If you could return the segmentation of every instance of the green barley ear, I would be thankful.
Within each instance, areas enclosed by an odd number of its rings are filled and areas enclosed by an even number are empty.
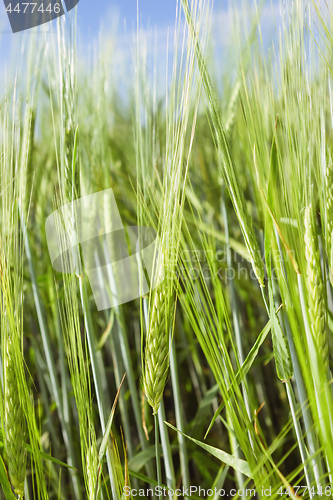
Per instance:
[[[23,498],[24,492],[24,484],[26,472],[26,450],[25,446],[26,438],[26,422],[23,410],[20,402],[17,381],[17,377],[15,371],[15,346],[13,340],[9,338],[7,342],[5,365],[4,394],[5,410],[5,447],[6,451],[9,477],[15,492],[19,498]]]
[[[98,456],[96,438],[96,434],[94,426],[90,375],[88,361],[87,345],[82,340],[79,311],[77,280],[74,275],[69,273],[64,274],[63,287],[63,294],[64,300],[60,301],[58,294],[60,316],[69,368],[77,410],[79,423],[82,464],[86,493],[88,500],[95,500],[96,496],[98,461]],[[66,256],[62,258],[64,269],[69,270],[70,258]]]
[[[305,208],[304,220],[305,230],[305,234],[304,238],[305,242],[306,272],[306,283],[308,294],[308,307],[311,331],[320,356],[321,361],[327,366],[328,360],[328,349],[326,340],[325,321],[325,310],[323,290],[323,285],[317,236],[314,218],[311,205]]]
[[[88,496],[88,500],[94,500],[95,498],[97,478],[98,462],[98,457],[95,446],[91,445],[87,450],[86,461],[86,489]]]
[[[163,392],[167,380],[169,365],[169,334],[170,320],[172,317],[173,306],[171,306],[171,295],[164,283],[154,291],[152,298],[152,304],[150,312],[149,325],[146,341],[145,354],[145,363],[143,380],[146,397],[153,410],[153,414],[157,413],[163,396]]]
[[[326,247],[328,259],[328,262],[330,270],[329,277],[333,286],[333,262],[332,243],[333,221],[333,171],[332,158],[329,154],[329,159],[326,167],[325,184],[325,190],[326,212],[325,222],[326,240]]]
[[[138,145],[137,156],[138,177],[142,183],[143,201],[138,195],[138,220],[141,225],[145,219],[157,230],[163,250],[163,267],[168,270],[168,277],[165,282],[150,292],[149,309],[145,316],[146,324],[145,350],[143,356],[143,383],[146,396],[155,416],[159,409],[168,375],[169,363],[170,336],[172,332],[175,307],[175,298],[174,286],[170,281],[170,277],[176,274],[176,265],[179,254],[182,224],[186,194],[186,185],[200,99],[200,79],[196,89],[196,69],[194,53],[194,42],[186,29],[182,32],[181,23],[176,24],[176,38],[183,38],[182,57],[179,63],[176,48],[175,53],[173,74],[166,104],[166,119],[167,129],[165,139],[165,152],[163,152],[163,172],[158,190],[148,188],[148,180],[151,173],[154,188],[156,166],[152,165],[152,171],[147,170],[147,166],[140,158],[145,148],[142,138],[142,124],[140,119],[137,120]],[[202,2],[197,2],[194,9],[194,22],[196,26],[204,26],[205,14]],[[156,219],[152,212],[147,211],[144,202],[146,198],[155,208]],[[207,32],[205,27],[202,34],[205,41]],[[196,95],[191,106],[191,95]],[[150,140],[155,141],[155,132]],[[151,157],[155,157],[152,149]],[[137,109],[140,110],[140,102]]]

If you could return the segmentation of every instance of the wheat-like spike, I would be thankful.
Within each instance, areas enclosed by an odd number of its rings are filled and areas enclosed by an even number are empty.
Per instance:
[[[96,449],[92,444],[90,447],[88,447],[86,458],[86,479],[87,491],[89,500],[94,500],[95,498],[96,483],[97,479],[98,461],[98,457]]]
[[[236,109],[239,95],[240,91],[240,82],[241,81],[237,80],[232,93],[227,112],[225,124],[225,131],[228,137],[230,133],[234,123],[236,113]]]
[[[326,340],[325,321],[325,311],[322,276],[321,272],[320,259],[317,236],[314,221],[312,215],[311,205],[305,208],[304,222],[305,228],[305,234],[304,238],[305,242],[306,270],[306,282],[308,293],[308,304],[310,321],[312,334],[319,352],[321,360],[326,366],[328,362],[328,349]]]
[[[333,221],[333,168],[331,155],[327,164],[326,171],[325,185],[326,205],[326,215],[325,219],[326,227],[326,248],[330,270],[329,277],[333,287],[333,262],[332,243]]]
[[[13,352],[13,344],[10,338],[7,343],[7,348],[5,366],[5,446],[6,450],[9,476],[15,492],[19,498],[23,498],[24,492],[24,484],[26,472],[26,450],[25,446],[26,438],[26,422],[23,410],[20,403],[15,368],[15,362]]]
[[[159,408],[167,378],[169,365],[169,320],[172,314],[170,310],[169,299],[167,289],[159,287],[154,295],[150,316],[149,327],[146,341],[145,354],[145,365],[143,381],[146,397],[149,403],[153,409],[153,413],[156,414]]]

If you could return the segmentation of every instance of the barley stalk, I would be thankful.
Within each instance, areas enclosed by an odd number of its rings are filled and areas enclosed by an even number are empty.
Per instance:
[[[15,368],[14,345],[10,338],[7,343],[5,366],[5,445],[7,456],[8,468],[9,476],[15,492],[19,498],[23,498],[24,492],[24,485],[26,470],[26,451],[25,447],[26,437],[26,423],[24,413],[20,402]]]
[[[145,367],[143,380],[146,397],[153,410],[155,416],[159,408],[167,378],[169,365],[169,320],[172,315],[170,304],[170,296],[166,288],[159,287],[154,293],[153,301],[150,313],[149,326],[146,342],[145,357]]]
[[[304,238],[305,242],[306,270],[306,283],[308,294],[308,307],[311,330],[314,340],[319,352],[320,358],[326,366],[328,362],[328,349],[326,340],[325,323],[325,309],[323,291],[323,286],[320,263],[320,258],[315,223],[313,218],[311,205],[305,208],[304,222],[305,228],[305,234]]]

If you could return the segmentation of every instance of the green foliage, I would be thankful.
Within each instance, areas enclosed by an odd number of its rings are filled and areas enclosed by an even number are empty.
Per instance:
[[[243,15],[235,5],[232,9],[232,62],[228,65],[211,48],[217,33],[209,32],[212,1],[182,0],[177,12],[171,69],[164,92],[150,42],[139,28],[134,54],[134,77],[120,78],[115,57],[118,34],[102,35],[88,58],[76,51],[75,26],[60,18],[56,36],[37,49],[34,36],[22,50],[26,71],[8,86],[0,107],[0,214],[1,438],[0,483],[6,499],[26,495],[28,500],[49,498],[102,500],[124,498],[124,487],[142,488],[190,486],[236,488],[271,489],[273,498],[297,498],[297,486],[308,485],[301,498],[314,498],[332,485],[333,461],[332,341],[333,295],[332,283],[333,169],[332,21],[324,7],[309,0],[286,3],[278,37],[268,51],[261,32],[260,16],[265,3]],[[165,271],[165,280],[144,297],[106,311],[97,311],[79,246],[61,259],[68,273],[59,273],[51,267],[45,233],[45,220],[54,210],[85,195],[112,188],[124,226],[150,226],[156,230],[160,246],[156,269]],[[67,229],[72,236],[78,228],[75,210],[70,213]],[[110,223],[110,206],[105,206],[104,225]],[[94,213],[84,214],[88,230]],[[75,262],[75,273],[68,267],[70,258]]]

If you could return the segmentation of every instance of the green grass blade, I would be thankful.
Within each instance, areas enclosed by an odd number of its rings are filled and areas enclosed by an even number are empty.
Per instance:
[[[239,385],[244,379],[249,371],[258,354],[260,348],[263,343],[267,337],[271,329],[271,323],[270,319],[264,328],[259,335],[255,343],[248,354],[243,364],[237,373],[234,379],[228,392],[228,398],[224,399],[215,413],[205,434],[204,438],[205,440],[218,416],[232,396],[232,390],[235,385]]]
[[[251,478],[253,477],[249,466],[247,462],[243,460],[237,458],[225,452],[214,447],[210,446],[195,439],[183,433],[169,423],[165,422],[170,428],[180,433],[185,437],[189,439],[202,448],[217,458],[222,462],[248,477]]]
[[[2,488],[6,498],[6,500],[16,500],[16,498],[12,491],[12,489],[10,483],[8,479],[7,472],[2,458],[0,455],[0,480]]]
[[[120,392],[121,389],[126,376],[126,374],[124,374],[120,385],[117,392],[112,408],[106,425],[105,430],[99,451],[99,460],[100,466],[103,461],[106,453],[108,442],[110,434],[113,421],[116,408]]]

